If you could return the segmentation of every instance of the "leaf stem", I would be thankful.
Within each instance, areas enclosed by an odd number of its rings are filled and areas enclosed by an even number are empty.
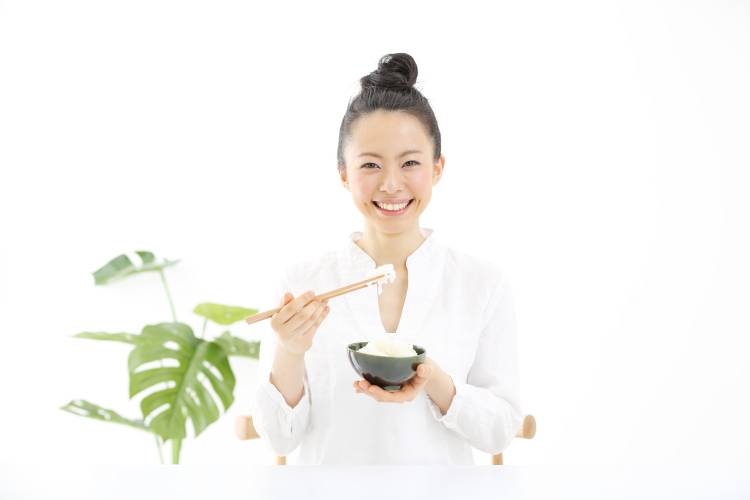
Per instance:
[[[159,272],[169,303],[173,320],[175,323],[177,320],[174,306],[163,269],[160,269]]]
[[[172,440],[172,464],[179,464],[180,453],[181,449],[182,439],[177,438]]]
[[[206,318],[204,318],[204,320],[201,335],[201,336],[199,337],[204,338],[205,333],[207,325],[207,323],[208,319]]]
[[[160,462],[160,464],[164,464],[164,462],[162,450],[162,446],[158,435],[154,434],[158,450]]]

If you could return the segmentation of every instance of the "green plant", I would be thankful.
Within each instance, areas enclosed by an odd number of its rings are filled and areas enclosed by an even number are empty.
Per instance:
[[[187,420],[191,422],[195,438],[219,418],[222,411],[226,412],[234,401],[235,377],[229,361],[230,357],[258,358],[259,342],[243,340],[226,331],[211,340],[204,339],[208,322],[228,326],[256,313],[256,309],[210,303],[200,303],[192,311],[203,318],[201,335],[197,338],[188,324],[178,322],[164,270],[180,261],[157,260],[152,252],[136,251],[141,264],[136,266],[127,255],[119,255],[93,273],[95,285],[105,285],[134,274],[152,272],[159,273],[169,304],[173,321],[145,326],[139,334],[130,333],[82,332],[73,337],[124,343],[132,346],[128,358],[129,390],[130,399],[140,394],[141,419],[126,418],[113,411],[84,400],[72,400],[60,409],[84,417],[125,425],[153,434],[158,448],[160,461],[164,463],[162,448],[167,442],[171,443],[172,463],[178,464],[183,440],[187,437]]]

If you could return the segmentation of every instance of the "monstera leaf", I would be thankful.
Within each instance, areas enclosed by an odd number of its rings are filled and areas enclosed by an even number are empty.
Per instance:
[[[211,303],[201,303],[194,308],[193,312],[215,323],[223,325],[230,325],[257,313],[258,309],[245,308],[237,306],[233,306]]]
[[[106,409],[85,400],[72,400],[60,409],[80,416],[114,423],[118,423],[149,432],[152,432],[149,428],[145,426],[142,420],[134,419],[128,419],[121,416],[113,410]]]
[[[222,346],[228,356],[258,359],[260,342],[258,341],[248,341],[238,337],[233,336],[229,331],[225,331],[218,337],[212,340]],[[121,332],[117,333],[99,332],[82,332],[73,336],[76,338],[80,338],[125,343],[135,345],[141,341],[141,336],[137,334],[127,333]]]
[[[145,326],[128,360],[131,398],[145,390],[154,390],[143,398],[140,404],[144,419],[152,430],[164,439],[180,440],[186,436],[186,421],[190,418],[196,437],[221,414],[214,398],[219,399],[225,411],[232,405],[235,379],[224,348],[218,343],[196,338],[188,325],[175,322]]]
[[[139,339],[139,335],[135,334],[127,333],[87,332],[83,332],[73,336],[76,338],[81,338],[97,340],[111,341],[132,344],[136,344]]]
[[[213,340],[214,342],[219,343],[224,349],[229,356],[254,358],[258,360],[260,341],[249,341],[233,336],[226,330],[222,335]]]
[[[179,260],[171,261],[167,260],[157,261],[153,253],[148,251],[137,251],[135,252],[142,262],[137,267],[128,256],[124,254],[119,255],[93,273],[96,285],[101,285],[109,283],[133,274],[148,272],[160,271],[179,262]]]

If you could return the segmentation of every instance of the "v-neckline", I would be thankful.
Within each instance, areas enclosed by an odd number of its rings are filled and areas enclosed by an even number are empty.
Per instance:
[[[394,332],[389,333],[397,333],[399,329],[403,323],[403,317],[406,310],[406,298],[409,291],[408,268],[407,266],[406,275],[407,275],[406,282],[406,288],[404,291],[404,299],[400,310],[398,314],[398,321],[394,330]],[[378,319],[382,327],[384,332],[388,332],[389,330],[386,326],[383,319],[380,302],[382,296],[377,296],[378,302],[378,306],[377,311],[378,315]],[[397,276],[399,274],[397,270]]]
[[[407,257],[406,265],[409,279],[396,332],[415,335],[423,324],[430,305],[438,291],[438,283],[442,276],[441,266],[434,266],[432,255],[435,245],[435,239],[432,229],[426,228],[425,239],[415,251]],[[380,313],[379,298],[375,285],[343,296],[355,322],[361,330],[368,333],[379,334],[386,331]],[[350,280],[357,280],[377,267],[374,259],[355,243],[361,236],[362,232],[354,232],[349,235],[349,254],[351,267],[347,277]]]

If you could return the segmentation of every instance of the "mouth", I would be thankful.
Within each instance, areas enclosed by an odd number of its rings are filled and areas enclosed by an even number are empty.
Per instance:
[[[385,215],[390,216],[397,216],[402,214],[407,211],[414,201],[414,199],[409,199],[407,203],[391,204],[387,204],[379,202],[373,201],[372,204],[376,207],[378,211]]]

